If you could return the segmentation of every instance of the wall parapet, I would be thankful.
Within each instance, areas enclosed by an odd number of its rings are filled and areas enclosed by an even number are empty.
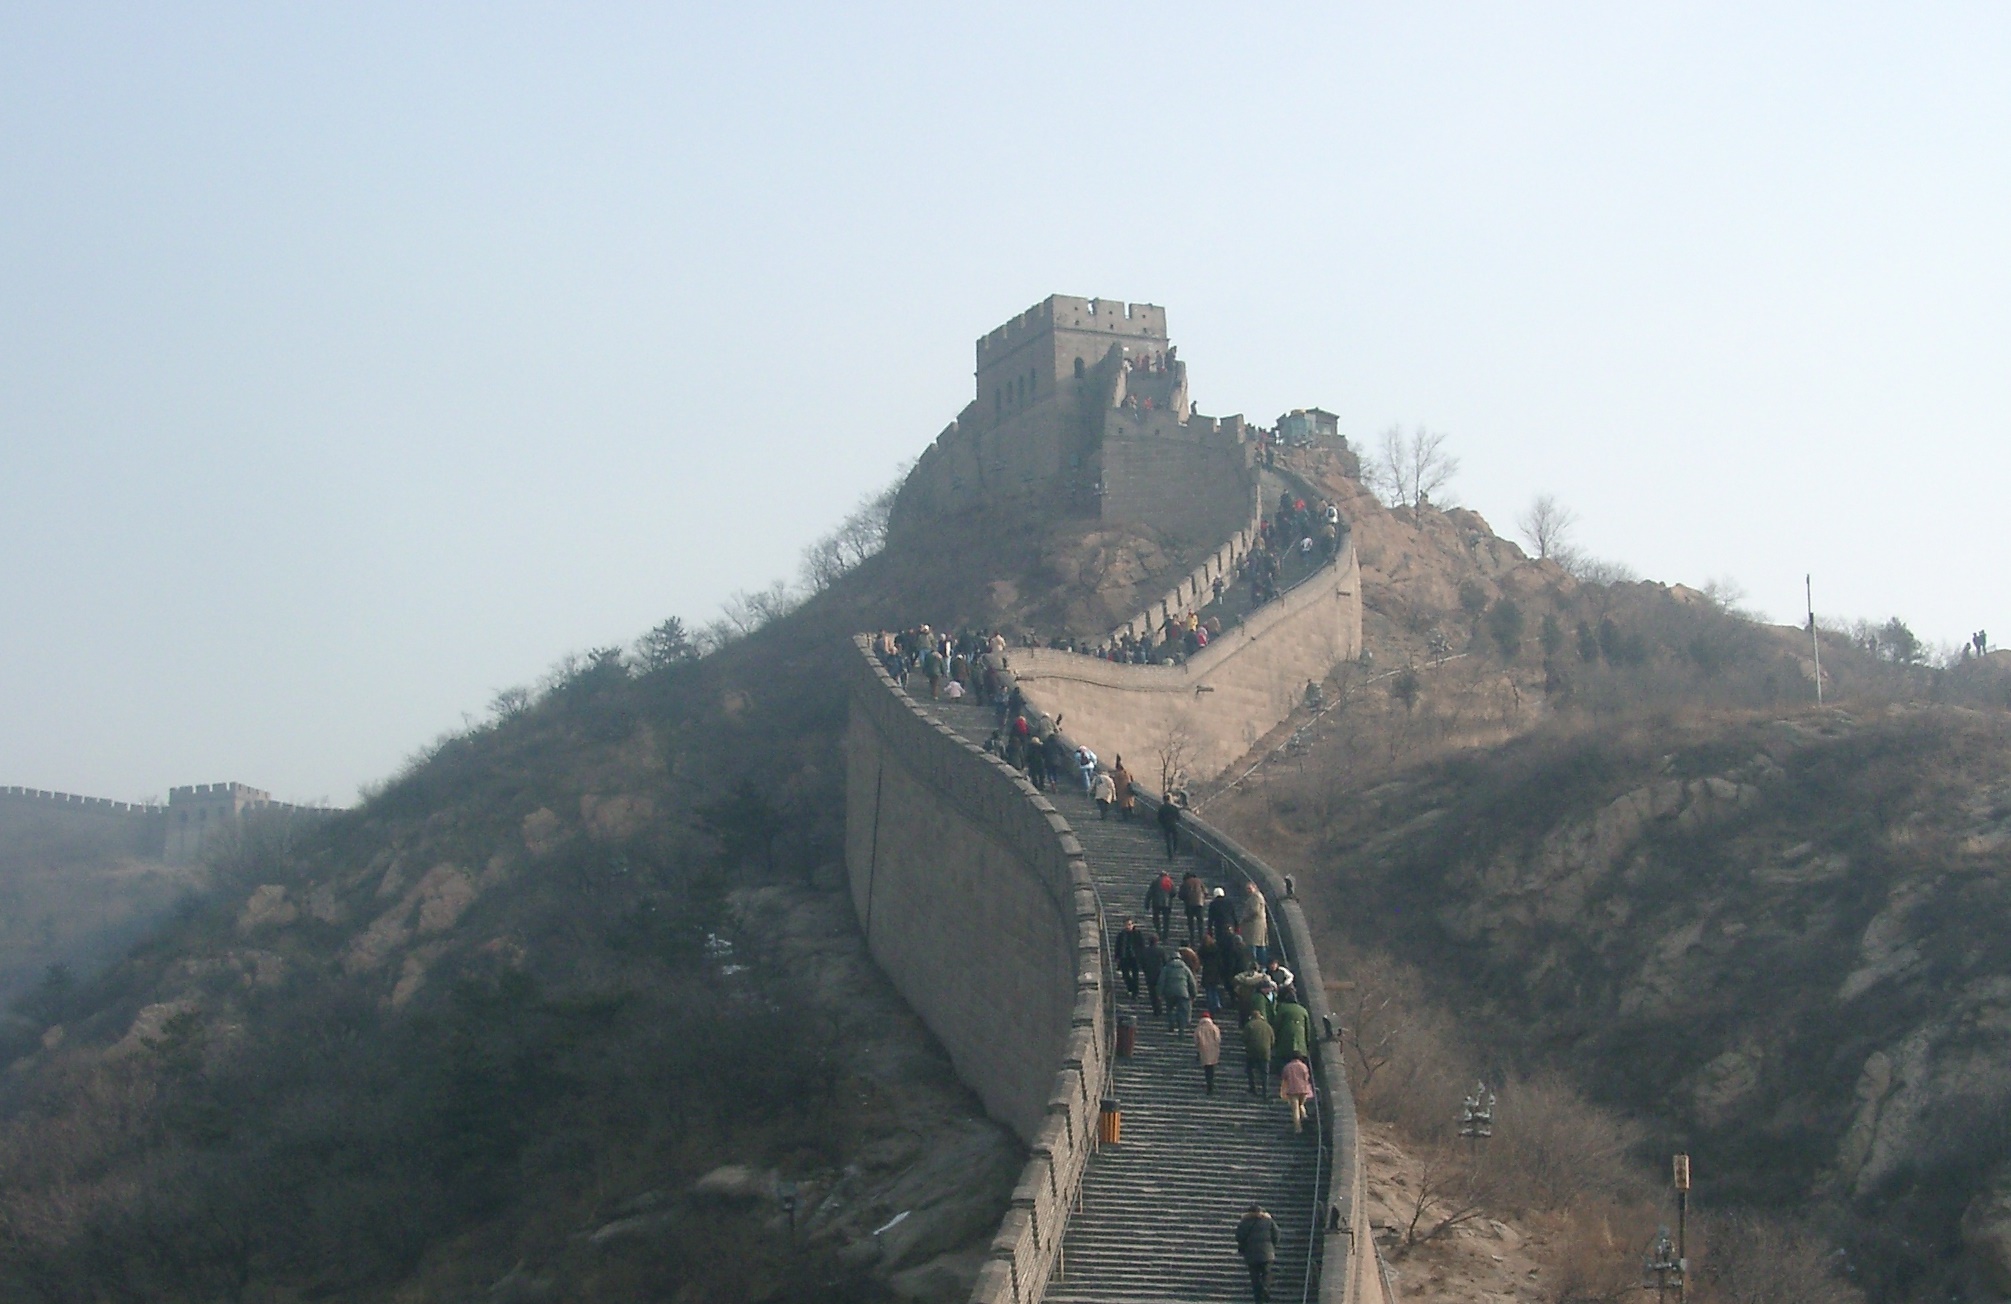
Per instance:
[[[132,803],[15,786],[0,787],[0,799],[10,798],[42,804],[53,810],[76,811],[100,814],[145,817],[156,816],[164,812],[163,806],[145,803]]]
[[[852,718],[847,737],[846,861],[854,904],[875,960],[948,1051],[959,1075],[1027,1145],[1030,1152],[971,1298],[979,1304],[1038,1304],[1057,1261],[1067,1220],[1096,1138],[1113,1045],[1103,912],[1079,843],[1064,817],[1021,774],[932,718],[885,672],[862,635],[850,666]]]
[[[1147,604],[1143,610],[1112,630],[1109,636],[1113,642],[1127,635],[1143,639],[1166,626],[1175,614],[1201,606],[1200,595],[1204,592],[1212,593],[1212,582],[1219,577],[1226,584],[1233,582],[1238,568],[1254,546],[1260,536],[1263,512],[1262,490],[1257,478],[1253,474],[1250,489],[1250,507],[1245,525],[1157,600]]]
[[[1302,1000],[1313,1020],[1313,1067],[1319,1088],[1318,1110],[1323,1142],[1329,1146],[1327,1179],[1309,1216],[1321,1266],[1317,1297],[1324,1304],[1384,1304],[1386,1297],[1371,1228],[1367,1225],[1365,1175],[1356,1112],[1341,1053],[1340,1024],[1331,1005],[1307,917],[1290,881],[1223,831],[1187,811],[1181,824],[1202,859],[1215,865],[1214,882],[1254,882],[1264,896],[1275,936],[1282,940],[1287,965],[1293,970]],[[1143,790],[1137,797],[1146,810],[1156,812],[1160,799]]]
[[[1103,756],[1128,755],[1139,773],[1138,759],[1180,753],[1175,767],[1197,781],[1221,772],[1303,703],[1306,682],[1323,682],[1336,665],[1360,655],[1362,622],[1358,563],[1351,536],[1344,536],[1338,555],[1182,662],[1140,665],[1052,649],[1010,649],[1006,662],[1017,683],[1051,716],[1061,716]]]

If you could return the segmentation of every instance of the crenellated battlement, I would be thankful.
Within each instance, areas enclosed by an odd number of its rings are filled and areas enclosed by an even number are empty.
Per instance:
[[[256,804],[271,804],[270,792],[258,790],[237,782],[225,782],[212,784],[190,785],[170,789],[170,806],[198,800],[220,800],[228,798]]]
[[[90,814],[146,817],[162,814],[165,808],[158,805],[125,802],[15,786],[0,787],[0,800],[31,803],[55,811],[73,810]]]
[[[1056,295],[1052,295],[993,329],[977,341],[977,365],[981,371],[991,361],[1033,339],[1059,331],[1095,334],[1164,345],[1168,340],[1166,310],[1158,305]]]
[[[977,339],[974,398],[926,449],[901,491],[890,526],[899,534],[921,522],[980,508],[1031,508],[1045,515],[1074,515],[1159,528],[1174,536],[1224,537],[1238,528],[1251,479],[1245,426],[1240,419],[1194,418],[1186,364],[1169,341],[1167,310],[1160,305],[1052,294]]]
[[[92,836],[110,836],[113,829],[124,853],[160,857],[172,864],[197,860],[210,837],[247,819],[316,819],[339,813],[328,808],[273,801],[269,792],[234,781],[171,787],[167,805],[130,803],[16,786],[0,787],[0,823],[11,818],[26,825],[46,827],[50,821],[79,830],[97,830]]]

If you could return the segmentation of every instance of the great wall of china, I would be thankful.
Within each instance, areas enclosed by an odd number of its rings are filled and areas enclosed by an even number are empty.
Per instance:
[[[323,818],[332,810],[273,801],[269,792],[232,782],[171,787],[167,804],[130,803],[16,786],[0,787],[0,838],[15,837],[27,831],[54,830],[95,843],[107,854],[129,855],[176,864],[195,863],[212,840],[224,830],[241,826],[246,819]]]
[[[1075,794],[1045,795],[974,737],[991,722],[984,708],[912,698],[859,637],[848,675],[846,867],[854,906],[874,958],[947,1049],[960,1076],[1031,1153],[971,1297],[975,1304],[1248,1298],[1235,1273],[1229,1221],[1208,1203],[1229,1185],[1268,1191],[1285,1238],[1273,1299],[1378,1304],[1391,1298],[1362,1209],[1365,1179],[1337,1030],[1307,921],[1287,882],[1222,832],[1189,815],[1184,859],[1217,883],[1257,885],[1314,1020],[1318,1121],[1310,1144],[1256,1115],[1225,1117],[1221,1142],[1193,1142],[1186,1107],[1155,1069],[1183,1052],[1150,1029],[1135,1060],[1118,1056],[1115,1025],[1130,1005],[1112,975],[1111,933],[1146,883],[1136,826],[1098,820]],[[1035,711],[1066,723],[1066,742],[1147,760],[1174,745],[1191,779],[1219,774],[1301,704],[1303,688],[1362,652],[1360,579],[1353,546],[1344,536],[1335,556],[1182,664],[1136,665],[1051,649],[1011,649],[1005,665]],[[1068,379],[1130,374],[1129,343],[1077,337],[1086,321],[1140,336],[1139,348],[1164,348],[1163,310],[1053,298],[979,342],[979,399],[937,442],[902,495],[911,526],[927,514],[960,510],[987,493],[1111,504],[1113,496],[1084,491],[1084,476],[1109,474],[1094,442],[1070,448],[1070,438],[1118,429],[1083,413],[1065,392]],[[1231,576],[1255,538],[1256,473],[1246,450],[1213,468],[1214,497],[1240,505],[1218,522],[1229,539],[1124,630],[1154,632]],[[1029,411],[1017,431],[1034,437],[1025,472],[976,483],[998,420],[1049,397],[1048,424]],[[1099,1110],[1135,1102],[1137,1132],[1114,1146],[1099,1141]],[[1164,412],[1170,430],[1188,419],[1183,364],[1168,383],[1177,403],[1133,412]],[[1242,422],[1210,424],[1205,441],[1230,428],[1242,441]],[[1002,354],[1037,364],[1006,375]],[[1131,767],[1149,785],[1152,764]]]

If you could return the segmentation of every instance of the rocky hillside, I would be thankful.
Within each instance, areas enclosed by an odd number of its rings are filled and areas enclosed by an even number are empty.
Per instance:
[[[43,1003],[61,998],[80,973],[90,972],[113,957],[167,913],[177,896],[197,886],[198,876],[191,867],[168,865],[156,855],[139,855],[131,839],[68,826],[65,822],[16,813],[0,827],[0,1010],[27,995]]]
[[[0,1302],[96,1299],[953,1300],[965,1295],[1023,1158],[866,959],[841,886],[843,698],[831,666],[854,631],[917,622],[1096,627],[1138,607],[1187,564],[1146,532],[1087,533],[1079,523],[967,520],[872,556],[799,608],[702,659],[660,648],[647,666],[607,648],[566,663],[535,691],[501,697],[495,719],[434,745],[355,810],[290,839],[247,837],[209,869],[211,887],[115,965],[15,1006],[0,1034]]]
[[[2011,1138],[2001,1122],[2011,1081],[2011,861],[2011,676],[1987,661],[1942,671],[1893,665],[1840,638],[1825,638],[1830,707],[1815,709],[1804,632],[1758,626],[1700,592],[1646,583],[1588,583],[1493,536],[1472,513],[1394,513],[1353,495],[1375,664],[1336,677],[1340,704],[1208,810],[1302,873],[1336,947],[1385,949],[1412,963],[1501,1075],[1561,1069],[1582,1092],[1640,1125],[1642,1170],[1678,1149],[1696,1157],[1699,1208],[1811,1211],[1857,1281],[1877,1299],[1990,1298],[2011,1288]]]

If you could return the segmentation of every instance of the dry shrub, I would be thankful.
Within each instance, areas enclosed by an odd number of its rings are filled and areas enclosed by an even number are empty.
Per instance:
[[[1423,997],[1418,972],[1381,953],[1363,953],[1346,966],[1353,987],[1338,994],[1335,1004],[1342,1020],[1345,1058],[1358,1104],[1370,1117],[1391,1123],[1419,1140],[1443,1139],[1457,1126],[1462,1100],[1477,1076],[1472,1057],[1460,1042],[1456,1021]]]
[[[1516,1206],[1549,1211],[1570,1208],[1589,1198],[1609,1199],[1634,1193],[1642,1180],[1626,1159],[1639,1138],[1639,1128],[1587,1102],[1555,1073],[1532,1078],[1512,1078],[1499,1089],[1492,1142],[1502,1199]]]
[[[1609,1203],[1599,1208],[1577,1207],[1560,1214],[1551,1237],[1552,1250],[1546,1289],[1549,1304],[1612,1304],[1640,1298],[1642,1250],[1659,1226],[1657,1212],[1652,1205]]]
[[[1693,1267],[1691,1296],[1701,1304],[1862,1304],[1863,1293],[1833,1272],[1833,1253],[1809,1225],[1783,1217],[1740,1211],[1692,1219],[1690,1256]]]

